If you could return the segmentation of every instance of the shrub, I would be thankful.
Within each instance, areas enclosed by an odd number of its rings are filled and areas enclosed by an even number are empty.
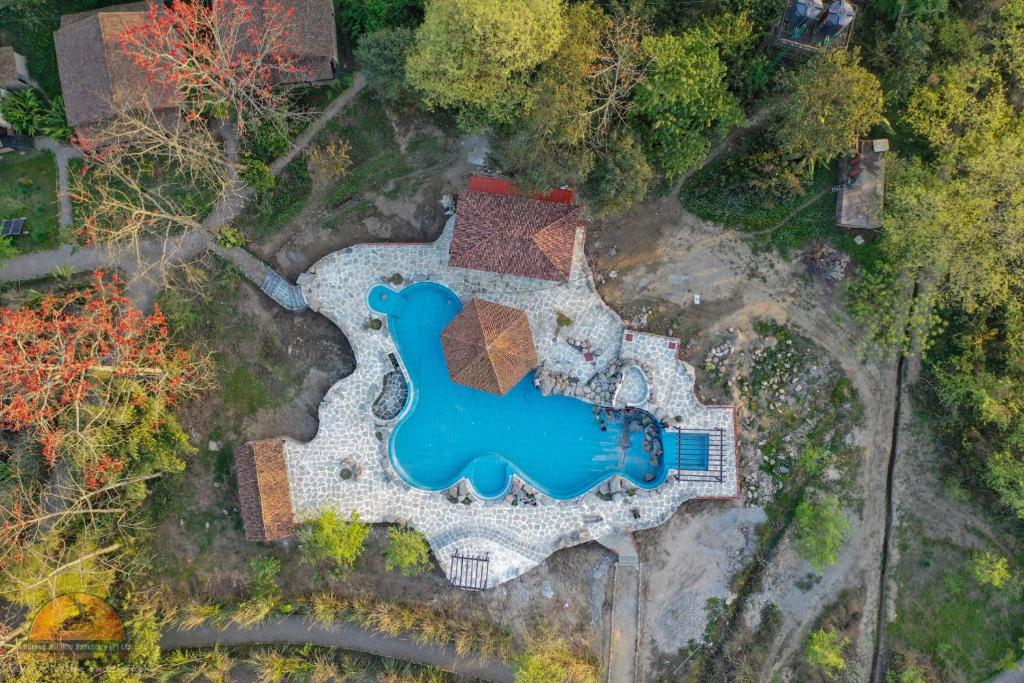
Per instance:
[[[568,316],[560,311],[556,311],[556,323],[559,328],[571,326],[573,324],[573,320]]]
[[[1013,575],[1010,569],[1009,560],[990,551],[986,551],[977,555],[972,559],[971,570],[976,580],[981,584],[1000,589],[1013,579]]]
[[[583,194],[598,213],[606,214],[619,212],[644,199],[653,176],[653,171],[640,146],[632,135],[624,133],[613,136],[607,147],[598,154],[596,163],[583,186]]]
[[[351,167],[352,162],[350,153],[351,147],[347,141],[341,140],[333,140],[324,144],[311,148],[307,154],[310,172],[320,181],[333,182],[339,181],[345,177]]]
[[[423,0],[335,0],[339,25],[354,39],[366,33],[397,26],[414,26],[422,20],[423,10]]]
[[[34,89],[14,90],[0,101],[0,113],[7,122],[19,133],[31,136],[36,136],[42,134],[45,114],[45,109],[42,99]]]
[[[250,142],[250,150],[254,156],[268,163],[288,151],[290,142],[287,133],[286,125],[282,121],[272,120],[265,120],[258,126]]]
[[[243,161],[243,168],[240,174],[242,179],[258,193],[264,193],[274,188],[276,184],[276,180],[268,165],[258,159],[250,158]]]
[[[398,571],[406,577],[424,572],[430,567],[430,549],[424,537],[414,529],[404,528],[390,528],[389,533],[389,544],[385,552],[385,565],[389,571]]]
[[[845,670],[846,664],[843,651],[850,643],[849,638],[843,637],[836,631],[832,629],[819,629],[811,634],[805,648],[805,656],[809,664],[831,676]]]
[[[237,227],[225,226],[218,230],[216,241],[219,246],[226,248],[238,248],[243,247],[246,243],[246,239],[244,235]]]
[[[67,121],[63,98],[60,96],[55,96],[50,102],[46,110],[42,113],[41,122],[42,132],[53,138],[65,142],[69,142],[74,131],[70,126]]]
[[[250,594],[254,599],[280,595],[281,590],[277,583],[277,578],[281,570],[281,561],[275,557],[268,556],[254,558],[249,562],[250,576],[250,584],[249,588]]]
[[[800,556],[812,564],[819,572],[836,561],[839,552],[848,537],[850,524],[842,510],[838,499],[831,494],[815,500],[805,500],[798,505],[796,511],[796,549]]]
[[[341,569],[351,568],[363,550],[365,542],[370,532],[370,526],[360,521],[358,513],[353,512],[347,521],[334,510],[325,510],[317,517],[301,526],[298,532],[303,559],[312,564],[324,562],[332,564]]]

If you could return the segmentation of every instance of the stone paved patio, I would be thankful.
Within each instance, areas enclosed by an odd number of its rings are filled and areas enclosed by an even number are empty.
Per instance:
[[[293,509],[300,520],[330,506],[344,515],[357,511],[364,521],[408,523],[426,536],[442,568],[448,573],[454,553],[490,553],[489,586],[500,584],[539,564],[554,551],[606,535],[652,527],[664,522],[683,501],[699,497],[731,497],[737,494],[734,413],[730,407],[704,407],[693,396],[693,369],[677,359],[678,340],[626,330],[621,320],[598,296],[583,254],[584,230],[578,230],[571,276],[566,284],[448,267],[448,253],[455,217],[451,218],[436,243],[359,245],[326,256],[297,279],[310,308],[330,318],[347,336],[356,356],[356,371],[330,388],[320,407],[320,427],[317,437],[306,445],[287,440],[285,450]],[[545,369],[577,380],[582,386],[595,374],[630,363],[642,369],[650,386],[646,400],[640,406],[671,427],[722,431],[724,438],[722,480],[710,476],[704,481],[677,481],[671,475],[659,489],[628,494],[633,485],[617,481],[610,500],[594,491],[574,500],[556,501],[540,496],[538,506],[513,506],[503,501],[450,502],[445,493],[412,489],[396,475],[389,462],[387,444],[393,421],[376,418],[373,409],[388,373],[395,371],[389,353],[400,359],[385,326],[375,331],[367,324],[373,315],[366,303],[366,294],[374,284],[386,283],[396,289],[423,280],[438,282],[453,290],[464,302],[475,296],[527,311],[540,360]],[[345,480],[339,475],[343,465],[358,470],[358,476]],[[558,313],[572,319],[572,325],[558,328]],[[472,491],[466,481],[459,488]]]

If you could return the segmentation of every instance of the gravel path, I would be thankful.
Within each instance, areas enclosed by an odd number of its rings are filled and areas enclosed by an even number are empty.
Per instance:
[[[229,625],[223,629],[210,625],[205,625],[189,630],[168,629],[163,632],[160,645],[165,650],[188,648],[209,647],[216,645],[244,645],[282,643],[311,644],[367,653],[439,668],[460,675],[500,683],[514,683],[513,671],[506,663],[495,660],[481,660],[459,656],[452,647],[442,647],[420,643],[408,638],[388,636],[365,630],[354,624],[343,622],[328,626],[317,624],[301,616],[287,616],[248,628]]]
[[[62,227],[67,227],[73,224],[72,204],[70,195],[68,166],[70,159],[82,158],[82,151],[78,148],[61,142],[52,138],[43,136],[35,138],[34,145],[36,149],[49,151],[54,154],[58,173],[59,222]]]

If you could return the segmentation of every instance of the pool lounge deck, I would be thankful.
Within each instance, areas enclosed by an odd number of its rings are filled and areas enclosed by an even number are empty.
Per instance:
[[[569,281],[561,283],[451,267],[447,264],[455,217],[451,219],[435,243],[359,245],[325,256],[297,281],[310,308],[327,316],[346,334],[356,356],[356,371],[333,386],[320,405],[320,431],[310,443],[285,442],[286,463],[294,514],[299,521],[329,506],[344,515],[357,511],[364,521],[407,523],[425,534],[443,570],[450,574],[454,554],[489,555],[488,587],[502,583],[539,564],[555,550],[609,535],[653,527],[667,520],[682,501],[697,498],[727,498],[737,496],[735,429],[733,408],[702,406],[693,395],[693,370],[678,358],[679,340],[627,330],[619,317],[599,298],[583,254],[584,230],[578,229]],[[470,505],[449,502],[444,493],[413,489],[395,475],[388,459],[388,439],[393,422],[375,418],[371,408],[381,392],[384,376],[395,369],[389,354],[400,357],[386,329],[371,330],[365,324],[373,314],[366,305],[366,292],[396,273],[402,276],[402,285],[429,280],[448,286],[465,302],[475,296],[524,310],[529,318],[539,358],[545,368],[584,381],[622,358],[642,367],[650,382],[650,394],[641,406],[673,428],[723,431],[722,474],[699,481],[669,479],[656,490],[600,497],[593,491],[573,500],[545,502],[535,507],[475,499]],[[566,342],[565,337],[588,341],[595,354],[590,360]],[[575,321],[557,332],[556,311]],[[339,475],[344,465],[359,473],[346,481]]]

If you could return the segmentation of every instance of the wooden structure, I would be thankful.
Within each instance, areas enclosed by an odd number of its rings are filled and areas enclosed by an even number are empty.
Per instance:
[[[284,442],[279,439],[243,443],[234,450],[234,461],[238,487],[239,505],[244,527],[246,539],[250,541],[277,541],[291,536],[295,528],[284,450]]]
[[[805,59],[817,53],[834,48],[845,48],[849,43],[857,10],[848,0],[834,0],[826,5],[826,0],[789,0],[783,14],[772,33],[772,45],[781,51],[780,58],[790,56],[801,59]]]
[[[854,229],[873,230],[881,227],[883,221],[885,166],[884,154],[889,148],[889,142],[885,138],[876,140],[863,140],[858,143],[858,152],[854,157],[840,160],[837,190],[836,215],[836,224],[840,227]]]
[[[527,315],[521,310],[479,299],[472,299],[441,332],[441,341],[449,374],[453,382],[503,396],[539,363]]]

